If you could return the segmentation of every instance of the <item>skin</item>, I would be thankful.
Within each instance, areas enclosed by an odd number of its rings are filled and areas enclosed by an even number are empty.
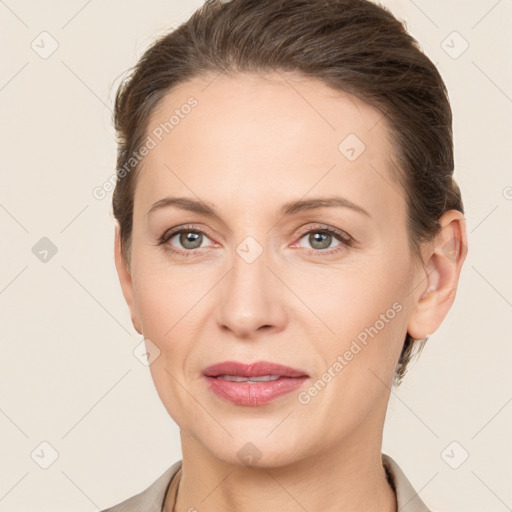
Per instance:
[[[135,190],[132,244],[128,263],[122,254],[118,226],[115,235],[115,262],[134,328],[161,351],[149,368],[162,403],[180,428],[183,458],[182,475],[175,510],[241,511],[281,510],[291,512],[307,510],[395,512],[396,496],[387,482],[381,460],[382,433],[394,372],[407,331],[418,340],[436,331],[452,305],[466,251],[466,230],[463,215],[451,209],[440,220],[442,228],[436,239],[422,247],[423,262],[413,258],[408,245],[405,195],[392,175],[392,143],[382,114],[362,101],[310,79],[282,72],[269,74],[207,75],[171,90],[150,117],[148,134],[193,95],[199,104],[145,157]],[[224,360],[277,362],[304,370],[311,378],[299,389],[261,407],[238,406],[217,397],[203,384],[202,369]],[[299,402],[298,393],[310,388],[351,345],[361,331],[374,324],[395,302],[403,307],[307,405]],[[346,207],[323,207],[282,216],[281,207],[289,201],[337,195],[366,209],[368,216]],[[215,209],[218,219],[170,206],[145,215],[155,202],[168,196],[200,200]],[[176,236],[159,246],[159,238],[169,229],[189,224],[206,232],[195,244]],[[337,147],[352,132],[367,146],[357,159],[350,162]],[[235,251],[248,235],[255,239],[263,252],[250,264]],[[356,240],[350,247],[333,236],[323,242],[313,235],[326,226],[337,228]],[[259,450],[260,458],[250,467],[236,455],[249,441]],[[189,257],[165,249],[188,251],[201,247]],[[452,239],[457,252],[449,254],[444,246]]]

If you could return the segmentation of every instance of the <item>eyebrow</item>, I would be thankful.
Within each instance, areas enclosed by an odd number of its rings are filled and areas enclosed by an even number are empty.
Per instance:
[[[339,197],[318,197],[305,200],[300,200],[294,201],[284,204],[281,210],[281,216],[288,216],[304,211],[326,207],[334,207],[349,208],[370,218],[372,218],[369,212],[360,206],[345,198]],[[204,216],[220,218],[214,208],[201,201],[180,197],[166,197],[154,203],[145,215],[147,216],[158,210],[173,206],[177,208],[199,214]]]

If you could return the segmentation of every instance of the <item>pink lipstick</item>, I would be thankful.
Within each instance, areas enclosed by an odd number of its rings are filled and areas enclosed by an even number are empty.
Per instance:
[[[245,364],[232,361],[227,361],[207,367],[203,372],[209,389],[218,396],[237,405],[250,406],[258,406],[263,405],[283,395],[298,389],[310,377],[304,371],[290,367],[265,361],[260,361],[250,364]]]

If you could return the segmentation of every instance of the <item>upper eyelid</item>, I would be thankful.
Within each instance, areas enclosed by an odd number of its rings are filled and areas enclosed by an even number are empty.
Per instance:
[[[172,228],[164,232],[161,238],[164,239],[169,239],[173,237],[182,232],[198,232],[211,238],[206,229],[193,226],[188,226],[180,226],[176,228]]]
[[[310,232],[316,232],[314,231],[320,232],[325,231],[331,234],[338,234],[338,236],[348,238],[353,238],[343,230],[328,225],[318,224],[315,226],[304,227],[303,231],[301,227],[297,236],[303,237],[302,236]]]

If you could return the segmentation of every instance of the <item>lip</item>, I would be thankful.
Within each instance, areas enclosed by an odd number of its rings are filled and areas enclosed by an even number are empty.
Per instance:
[[[261,406],[283,395],[291,392],[302,386],[309,377],[304,371],[287,366],[266,361],[260,361],[249,364],[240,363],[235,361],[227,361],[212,365],[203,370],[203,376],[209,389],[219,397],[237,405],[250,406]],[[229,381],[217,378],[220,375],[228,375],[242,377],[255,377],[269,375],[276,375],[280,378],[274,381],[254,382],[239,382]]]
[[[234,361],[226,361],[209,366],[203,370],[203,374],[208,377],[216,377],[220,375],[228,375],[244,377],[251,377],[269,375],[278,375],[284,377],[310,377],[307,373],[301,370],[287,366],[266,361],[258,361],[250,364],[246,364]]]

